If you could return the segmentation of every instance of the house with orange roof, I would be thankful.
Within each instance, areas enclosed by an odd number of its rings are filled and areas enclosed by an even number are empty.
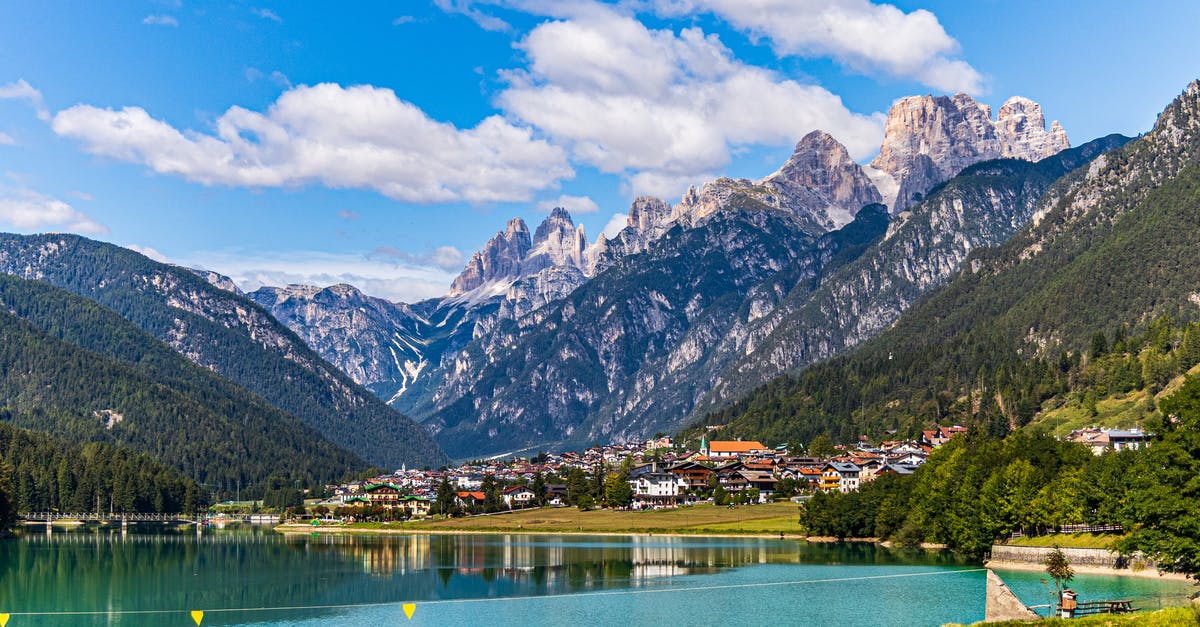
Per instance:
[[[702,455],[711,459],[729,459],[753,456],[761,456],[772,455],[774,451],[757,441],[715,441],[709,442],[706,438],[702,438],[700,451]]]

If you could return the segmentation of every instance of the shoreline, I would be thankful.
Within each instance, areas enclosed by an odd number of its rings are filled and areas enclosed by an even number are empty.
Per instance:
[[[343,535],[367,534],[374,535],[557,535],[618,537],[645,536],[720,538],[747,538],[801,541],[814,544],[834,544],[839,543],[872,544],[886,548],[901,548],[890,542],[881,542],[876,538],[850,538],[840,539],[830,536],[808,536],[799,534],[759,533],[737,533],[705,532],[633,530],[625,532],[612,531],[520,529],[440,529],[418,528],[360,528],[336,526],[317,526],[298,524],[282,524],[272,528],[278,533],[289,535],[320,533]],[[924,550],[943,550],[947,548],[944,544],[922,543],[917,549]]]
[[[1158,579],[1167,579],[1181,581],[1191,581],[1186,575],[1181,573],[1167,572],[1160,571],[1156,568],[1147,568],[1135,571],[1134,569],[1091,565],[1071,565],[1076,574],[1083,574]],[[1034,571],[1041,572],[1045,570],[1045,565],[1038,563],[990,560],[983,563],[984,568],[997,570]]]
[[[317,532],[341,535],[369,534],[374,535],[560,535],[625,537],[632,536],[699,537],[720,538],[740,538],[781,539],[781,535],[777,533],[713,533],[668,531],[632,530],[627,532],[576,530],[502,529],[439,529],[417,528],[363,528],[328,526],[316,526],[297,524],[282,524],[273,528],[277,533],[294,535]],[[806,536],[795,534],[783,534],[782,539],[788,540],[809,540]]]

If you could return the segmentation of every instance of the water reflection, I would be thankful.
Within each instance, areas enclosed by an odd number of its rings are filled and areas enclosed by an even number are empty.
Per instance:
[[[615,589],[678,586],[678,578],[764,564],[965,566],[948,554],[894,551],[870,545],[824,545],[765,539],[737,539],[643,536],[622,537],[507,535],[409,535],[397,536],[279,535],[263,528],[245,527],[213,531],[152,532],[100,530],[26,534],[0,544],[0,607],[7,611],[67,611],[285,607],[551,595]],[[263,618],[233,613],[205,618],[205,625],[230,624]],[[162,624],[150,618],[112,616],[107,625]],[[21,625],[61,623],[25,621]]]

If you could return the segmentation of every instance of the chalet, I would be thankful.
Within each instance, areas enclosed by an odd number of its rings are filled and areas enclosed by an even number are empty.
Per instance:
[[[768,448],[760,442],[754,441],[716,441],[708,442],[706,438],[702,438],[700,454],[711,459],[733,459],[752,456],[768,456],[773,455],[773,450]]]
[[[682,481],[686,488],[695,489],[702,489],[706,488],[713,470],[707,466],[693,461],[686,461],[667,468],[667,472],[678,476]]]
[[[504,502],[509,508],[526,507],[534,503],[537,495],[533,490],[525,486],[513,486],[503,490],[501,495]]]
[[[432,503],[430,499],[421,496],[409,495],[401,498],[398,503],[399,507],[403,508],[410,518],[415,517],[424,517],[429,515]]]
[[[362,491],[371,506],[376,507],[385,507],[390,509],[396,507],[403,494],[403,490],[399,487],[390,483],[365,484]]]
[[[743,470],[738,473],[745,479],[745,489],[755,489],[759,490],[759,503],[765,503],[770,501],[775,491],[775,487],[778,481],[773,474],[774,473],[752,470]]]
[[[864,483],[872,481],[875,479],[881,469],[886,466],[885,461],[877,457],[871,457],[858,460],[854,463],[860,468],[860,481]]]
[[[547,504],[553,506],[559,506],[563,505],[567,502],[568,492],[568,487],[564,484],[546,484],[546,492]]]
[[[819,487],[825,491],[838,491],[844,493],[857,491],[859,487],[861,469],[852,462],[843,462],[831,461],[825,465],[821,477]]]
[[[934,447],[938,447],[946,443],[955,435],[966,433],[968,428],[957,425],[949,427],[943,427],[939,426],[934,429],[922,431],[920,443]]]

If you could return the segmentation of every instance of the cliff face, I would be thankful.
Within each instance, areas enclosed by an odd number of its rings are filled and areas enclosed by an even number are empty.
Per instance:
[[[457,296],[477,289],[497,280],[519,276],[522,262],[531,248],[530,234],[525,222],[519,218],[514,218],[507,223],[506,229],[495,236],[480,250],[473,254],[463,271],[453,282],[447,296]]]
[[[1016,95],[1002,105],[994,122],[988,107],[961,93],[952,97],[914,96],[900,99],[891,107],[885,127],[885,137],[880,153],[869,166],[891,176],[897,185],[897,197],[892,207],[894,213],[903,210],[921,199],[934,186],[949,179],[968,166],[981,161],[998,158],[1016,158],[1037,162],[1070,147],[1066,133],[1056,120],[1047,131],[1040,104]]]
[[[785,211],[792,214],[809,233],[818,234],[840,228],[849,223],[863,206],[882,201],[881,195],[862,167],[851,159],[846,149],[830,135],[821,131],[814,131],[801,139],[788,161],[776,172],[758,181],[723,178],[705,184],[701,189],[691,188],[673,209],[672,220],[698,222],[718,211],[734,208],[752,208],[756,205]]]

